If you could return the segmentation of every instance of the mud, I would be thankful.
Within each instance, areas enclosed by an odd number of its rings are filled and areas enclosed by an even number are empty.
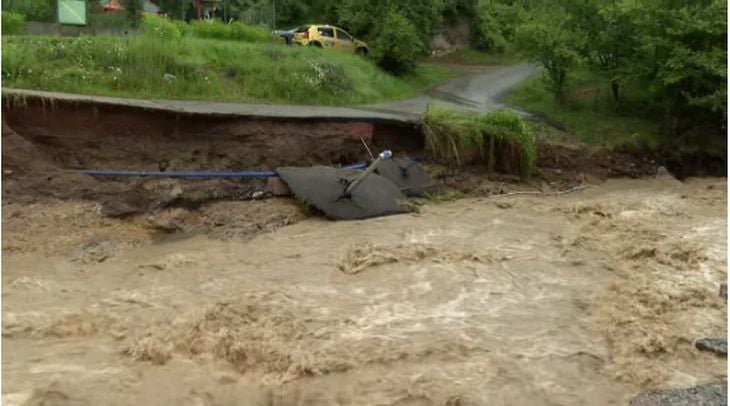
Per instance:
[[[94,202],[50,201],[32,206],[6,203],[3,213],[3,335],[3,404],[115,405],[144,404],[216,405],[252,404],[515,405],[542,404],[577,405],[624,405],[646,390],[681,388],[726,380],[727,359],[693,348],[697,338],[726,336],[726,304],[717,291],[726,278],[727,202],[725,179],[693,179],[683,182],[661,176],[655,179],[615,180],[560,196],[522,195],[465,199],[421,206],[419,212],[355,222],[331,222],[315,218],[301,220],[297,205],[284,203],[277,209],[264,208],[281,200],[207,204],[154,221],[146,214],[123,219],[106,218]],[[150,223],[175,224],[183,230],[210,224],[221,233],[189,236]],[[78,246],[93,252],[80,261]],[[111,241],[108,245],[86,246],[91,241]]]

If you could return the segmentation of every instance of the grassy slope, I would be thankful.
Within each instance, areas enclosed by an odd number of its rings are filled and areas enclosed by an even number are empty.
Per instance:
[[[421,66],[412,74],[402,78],[393,77],[381,71],[370,61],[351,55],[300,47],[288,47],[277,44],[261,44],[199,39],[187,37],[174,41],[143,37],[132,38],[104,37],[65,38],[19,36],[2,38],[2,68],[3,86],[7,87],[124,97],[182,99],[325,105],[355,105],[411,97],[447,79],[450,75],[448,69],[429,65]],[[167,72],[177,79],[169,85],[163,78]]]
[[[556,103],[552,95],[543,84],[539,73],[515,87],[507,97],[506,102],[532,112],[540,113],[565,125],[569,132],[585,143],[606,146],[622,145],[655,147],[658,142],[659,126],[656,120],[637,116],[633,110],[617,111],[611,97],[611,93],[606,81],[587,71],[583,70],[573,73],[565,102],[561,105]],[[627,105],[637,101],[638,95],[630,93],[626,94]]]

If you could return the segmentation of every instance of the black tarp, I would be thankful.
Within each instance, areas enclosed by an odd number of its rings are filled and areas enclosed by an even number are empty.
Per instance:
[[[408,196],[423,197],[426,193],[431,192],[435,189],[435,185],[418,162],[405,158],[395,158],[388,160],[384,160],[379,163],[375,172],[396,184],[403,193]]]
[[[333,168],[322,166],[313,167],[285,167],[279,168],[275,171],[287,185],[295,196],[304,200],[323,212],[327,217],[337,220],[354,220],[407,212],[398,202],[405,198],[396,185],[388,179],[374,173],[369,176],[352,192],[351,196],[346,196],[345,191],[349,183],[357,177],[362,172],[358,170]]]

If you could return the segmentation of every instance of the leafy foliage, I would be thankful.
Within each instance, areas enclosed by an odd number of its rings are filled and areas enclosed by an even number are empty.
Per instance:
[[[151,37],[163,40],[173,41],[181,39],[181,33],[177,26],[169,20],[159,17],[148,15],[143,18],[143,32],[145,36]]]
[[[95,13],[90,13],[89,18],[89,25],[96,28],[123,28],[128,26],[128,20],[124,14],[114,13],[97,12]]]
[[[498,1],[480,0],[477,7],[476,14],[473,26],[473,44],[477,49],[494,52],[502,52],[507,48],[508,44],[514,41],[515,31],[524,21],[525,17],[525,11],[523,7],[513,4],[508,4]]]
[[[124,8],[124,12],[127,19],[128,25],[134,28],[139,27],[142,20],[143,3],[141,2],[144,0],[121,0],[121,4]]]
[[[709,150],[725,154],[727,115],[727,56],[726,39],[727,35],[726,2],[718,0],[619,0],[608,2],[593,0],[562,0],[549,5],[530,4],[530,18],[516,30],[515,45],[524,55],[544,68],[544,81],[557,100],[564,101],[569,78],[584,67],[598,74],[609,88],[616,114],[630,112],[635,118],[650,117],[662,124],[661,148],[666,156],[680,151]],[[563,110],[573,108],[563,103]]]
[[[20,35],[24,33],[25,29],[25,23],[23,15],[19,13],[7,11],[2,11],[2,35]]]
[[[375,61],[385,70],[395,74],[403,74],[412,70],[416,65],[416,61],[423,52],[424,46],[419,37],[415,26],[399,11],[395,8],[391,8],[386,15],[383,26],[374,45],[375,47],[373,54]]]
[[[343,0],[337,10],[337,22],[351,31],[353,35],[365,38],[378,38],[384,29],[388,29],[387,18],[395,12],[410,22],[416,28],[416,35],[420,40],[419,52],[424,53],[431,41],[432,36],[435,30],[442,23],[441,14],[443,5],[440,1],[426,0],[395,1],[390,0]]]
[[[234,22],[226,24],[219,21],[196,21],[190,21],[188,32],[192,35],[199,38],[242,41],[243,42],[271,42],[276,41],[276,38],[272,37],[267,28],[259,26],[251,26],[238,22]]]
[[[651,83],[648,89],[654,105],[660,108],[665,116],[665,134],[672,136],[682,133],[698,123],[708,123],[717,130],[725,124],[727,108],[727,58],[726,39],[727,35],[726,2],[712,1],[681,2],[669,0],[648,0],[632,11],[632,20],[637,28],[638,52],[629,72],[634,78]]]
[[[191,9],[192,5],[192,0],[159,0],[155,3],[160,7],[161,12],[166,14],[172,18],[179,20],[185,20],[187,12]]]
[[[546,84],[558,101],[562,101],[564,97],[564,92],[567,84],[569,71],[580,63],[580,56],[575,46],[576,40],[575,34],[569,29],[561,14],[545,10],[517,29],[515,35],[516,46],[519,52],[529,60],[540,64],[544,69]]]
[[[50,22],[53,22],[55,17],[55,12],[54,8],[55,4],[55,0],[34,0],[30,1],[26,0],[4,0],[2,3],[2,10],[15,12],[20,14],[24,17],[25,21]]]
[[[439,106],[429,106],[423,118],[423,123],[427,152],[434,161],[445,164],[466,165],[484,161],[490,173],[495,171],[519,175],[524,179],[529,178],[535,167],[536,153],[535,138],[525,123],[513,113],[505,111],[488,112],[482,115],[474,115]]]

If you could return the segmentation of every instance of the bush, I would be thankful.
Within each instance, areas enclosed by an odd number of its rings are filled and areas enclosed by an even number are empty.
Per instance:
[[[395,1],[387,0],[340,0],[331,2],[334,4],[335,21],[341,26],[346,29],[354,36],[364,38],[378,38],[380,31],[387,27],[388,15],[393,12],[393,8],[397,8],[398,13],[417,27],[416,34],[423,47],[422,51],[424,55],[429,46],[435,32],[439,28],[443,21],[441,13],[445,6],[443,0],[411,0],[405,1],[401,0]],[[316,21],[321,18],[317,15]]]
[[[10,3],[7,1],[2,2],[3,10],[15,12],[23,15],[25,20],[26,21],[53,22],[55,17],[54,4],[55,6],[55,0],[44,0],[22,1],[16,1]]]
[[[473,41],[475,48],[484,51],[488,51],[501,53],[506,49],[507,42],[501,32],[500,25],[490,9],[480,8],[479,13],[476,19],[474,28]]]
[[[335,95],[342,94],[352,89],[352,84],[346,74],[345,70],[342,66],[331,63],[323,59],[312,59],[307,61],[306,66],[306,71],[301,73],[295,74],[299,79],[311,87],[313,91],[322,90]]]
[[[535,138],[526,125],[516,114],[505,111],[498,111],[477,115],[465,113],[439,106],[429,106],[424,116],[423,124],[426,141],[426,150],[432,160],[446,164],[466,165],[485,161],[489,172],[495,171],[519,175],[524,179],[529,178],[534,169],[536,157]]]
[[[227,24],[217,21],[193,21],[189,24],[190,32],[193,36],[200,38],[212,39],[231,40],[246,42],[271,42],[276,39],[270,35],[268,28],[257,26],[251,26],[238,22]]]
[[[390,8],[383,23],[383,27],[379,33],[374,45],[373,57],[380,67],[389,72],[399,75],[406,73],[414,69],[419,56],[424,52],[425,48],[423,43],[419,37],[418,31],[415,26],[398,11],[394,8]]]
[[[2,35],[22,35],[25,30],[25,24],[23,15],[15,12],[2,11]]]
[[[181,33],[175,24],[168,20],[167,19],[155,16],[148,15],[143,18],[143,31],[145,36],[166,40],[179,40],[181,37]]]
[[[472,43],[478,49],[486,51],[503,52],[514,39],[515,32],[517,28],[524,23],[525,17],[525,10],[520,6],[516,4],[505,4],[498,2],[481,0],[478,5],[474,22]]]
[[[190,25],[184,21],[180,20],[173,20],[172,22],[181,34],[183,36],[185,36],[192,32]]]
[[[125,15],[118,13],[113,13],[99,12],[97,13],[90,13],[89,25],[93,27],[100,28],[123,28],[128,25],[128,21]]]
[[[142,0],[122,0],[121,2],[129,25],[134,28],[138,28],[142,19],[142,15],[143,7]]]

